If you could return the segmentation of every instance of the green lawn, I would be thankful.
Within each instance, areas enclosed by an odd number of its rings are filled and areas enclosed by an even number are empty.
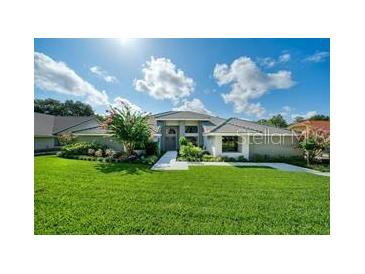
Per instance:
[[[35,157],[35,179],[34,210],[35,234],[330,234],[330,187],[329,178],[305,173],[291,173],[267,168],[211,167],[192,167],[187,171],[152,171],[146,166],[134,164],[111,164],[58,158],[54,156]]]

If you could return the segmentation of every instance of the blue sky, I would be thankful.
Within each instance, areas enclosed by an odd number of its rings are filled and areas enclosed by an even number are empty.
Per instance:
[[[210,113],[224,117],[239,117],[255,120],[268,117],[281,112],[288,121],[297,115],[306,116],[316,113],[328,115],[330,110],[330,39],[324,39],[35,39],[35,98],[53,98],[61,100],[72,99],[90,103],[98,113],[104,113],[110,104],[129,103],[136,108],[155,113],[171,110],[191,110]]]

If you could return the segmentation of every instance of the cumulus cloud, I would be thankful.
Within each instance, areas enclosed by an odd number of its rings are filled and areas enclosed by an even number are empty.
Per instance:
[[[291,119],[293,120],[297,117],[303,117],[304,119],[308,119],[313,116],[317,114],[318,114],[318,112],[314,110],[310,111],[309,111],[305,113],[297,113],[291,114]]]
[[[138,106],[130,102],[128,99],[120,97],[116,97],[113,102],[113,104],[112,106],[116,108],[122,108],[126,105],[130,107],[133,110],[138,112],[142,112],[142,109]]]
[[[90,71],[94,74],[96,75],[105,81],[109,83],[114,83],[118,82],[118,80],[115,76],[111,75],[105,70],[99,66],[92,66],[91,68],[90,66]]]
[[[191,111],[205,114],[212,115],[213,113],[207,109],[201,100],[196,98],[193,98],[193,99],[189,101],[190,100],[183,99],[183,101],[181,105],[177,107],[173,108],[173,110],[178,111]]]
[[[318,63],[323,61],[329,57],[329,52],[322,51],[324,52],[320,52],[314,53],[315,54],[309,56],[302,60],[305,62]]]
[[[283,52],[277,59],[269,57],[261,58],[259,58],[257,59],[259,64],[264,67],[271,68],[275,66],[275,65],[282,64],[289,62],[291,58],[291,56],[289,53],[285,52]]]
[[[255,100],[261,97],[271,90],[280,89],[288,89],[294,85],[290,71],[281,70],[275,73],[265,73],[248,57],[241,57],[233,61],[232,65],[222,64],[216,64],[214,71],[214,76],[219,86],[230,84],[230,92],[222,94],[225,104],[233,103],[235,113],[244,113],[260,117],[266,112],[259,102],[253,104],[252,100]]]
[[[43,53],[35,52],[34,57],[34,63],[35,83],[41,90],[52,91],[70,95],[86,97],[86,102],[95,105],[104,105],[108,104],[108,97],[105,91],[99,91],[91,84],[84,80],[63,62],[54,60]]]
[[[306,112],[302,113],[294,112],[296,111],[295,108],[288,106],[283,106],[281,111],[277,113],[271,113],[268,115],[268,119],[269,118],[277,114],[281,114],[284,118],[286,120],[289,122],[293,122],[294,121],[296,117],[302,117],[303,119],[307,119],[313,116],[314,115],[318,114],[317,111],[313,110]]]
[[[151,60],[146,62],[143,67],[142,71],[144,76],[143,79],[134,79],[134,85],[137,91],[143,92],[147,92],[151,96],[157,99],[169,99],[175,101],[177,101],[182,98],[187,97],[192,93],[195,85],[193,79],[186,76],[184,72],[176,67],[176,65],[166,58],[157,58],[151,57]]]

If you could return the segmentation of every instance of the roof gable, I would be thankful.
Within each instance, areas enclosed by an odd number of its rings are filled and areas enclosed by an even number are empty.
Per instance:
[[[210,130],[208,133],[244,133],[271,134],[294,134],[290,131],[285,129],[279,128],[263,125],[253,122],[236,118],[229,118],[224,122],[216,127]]]

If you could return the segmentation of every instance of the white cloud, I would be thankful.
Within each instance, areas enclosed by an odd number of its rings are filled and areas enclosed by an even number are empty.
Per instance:
[[[138,106],[130,102],[128,99],[120,97],[116,97],[113,102],[113,104],[112,106],[116,108],[122,108],[126,105],[128,105],[131,109],[135,111],[142,112],[142,109]]]
[[[259,117],[265,113],[265,110],[259,102],[255,103],[250,102],[261,97],[271,90],[280,89],[288,89],[294,85],[290,71],[281,70],[275,73],[266,73],[260,70],[256,64],[248,57],[241,57],[233,61],[233,62],[230,66],[226,64],[216,64],[214,71],[214,76],[217,80],[218,85],[230,84],[231,90],[227,93],[221,95],[226,103],[232,103],[234,107],[234,111],[237,113],[244,113],[258,116]]]
[[[281,114],[284,118],[284,119],[290,123],[294,121],[296,117],[301,117],[305,119],[307,119],[313,116],[314,115],[318,114],[317,111],[312,110],[304,113],[297,113],[295,112],[295,108],[288,106],[283,106],[281,111],[277,113],[270,113],[267,118],[271,118],[273,116],[277,114]]]
[[[297,117],[303,117],[304,119],[308,119],[313,116],[319,113],[316,112],[318,111],[311,110],[313,111],[309,111],[305,113],[297,113],[291,114],[291,119],[293,120]]]
[[[292,56],[288,53],[283,53],[283,54],[279,56],[278,61],[280,63],[285,63],[290,61],[291,57]]]
[[[178,111],[192,111],[205,114],[212,115],[212,112],[208,110],[200,99],[194,98],[191,101],[184,99],[182,105],[181,105],[177,107],[173,108],[173,110]]]
[[[142,71],[144,75],[143,79],[134,79],[134,85],[137,91],[143,92],[147,92],[151,96],[157,99],[169,99],[175,101],[175,102],[184,97],[188,97],[193,91],[195,84],[193,80],[185,75],[185,73],[181,70],[176,68],[175,64],[172,63],[170,59],[164,58],[157,58],[151,57],[151,60],[146,62],[143,67]]]
[[[275,66],[276,65],[283,64],[289,62],[291,58],[291,56],[289,53],[285,52],[284,52],[276,59],[270,57],[260,58],[257,59],[259,64],[264,67],[269,68],[271,68]]]
[[[106,71],[99,66],[94,66],[89,68],[91,72],[104,80],[109,83],[114,83],[118,82],[118,79],[114,76],[111,75]]]
[[[329,52],[322,51],[324,52],[318,52],[305,58],[306,59],[303,59],[304,62],[308,62],[317,63],[324,61],[325,59],[329,57]]]
[[[86,96],[86,102],[95,105],[103,105],[108,104],[108,97],[105,91],[99,91],[91,84],[84,80],[63,62],[59,61],[55,61],[51,58],[43,53],[35,52],[34,57],[34,63],[35,83],[40,89],[62,93],[77,96]]]

